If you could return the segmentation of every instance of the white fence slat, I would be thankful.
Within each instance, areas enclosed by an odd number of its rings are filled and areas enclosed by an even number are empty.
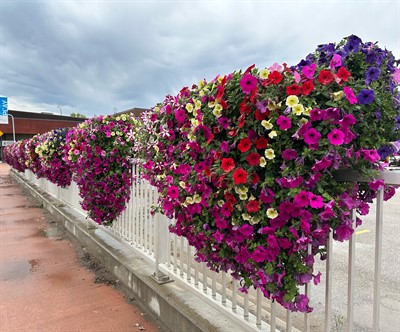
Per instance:
[[[375,252],[375,258],[374,281],[374,290],[373,313],[373,331],[379,331],[380,321],[380,301],[381,279],[381,270],[382,248],[382,239],[383,217],[383,206],[384,190],[380,189],[377,194],[376,219]]]

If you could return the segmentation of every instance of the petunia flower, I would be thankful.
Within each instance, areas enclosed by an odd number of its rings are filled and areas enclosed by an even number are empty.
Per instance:
[[[357,101],[358,99],[359,103],[364,105],[372,103],[375,99],[374,92],[374,90],[366,89],[362,89],[357,96]]]
[[[248,172],[247,172],[241,168],[237,168],[233,174],[233,179],[235,184],[242,184],[247,182],[247,180]]]
[[[235,163],[233,159],[231,158],[222,158],[221,163],[221,167],[225,172],[229,172],[233,170],[235,167]]]
[[[333,145],[342,145],[344,142],[345,135],[342,131],[335,128],[327,135],[329,142]]]
[[[252,152],[246,157],[246,161],[248,162],[250,166],[256,166],[260,164],[260,160],[261,156],[257,153],[256,152]]]
[[[248,138],[244,138],[242,139],[241,139],[237,147],[242,153],[243,153],[249,150],[252,144],[250,139]]]
[[[321,70],[321,71],[318,77],[318,82],[324,85],[326,85],[330,84],[333,80],[334,79],[332,73],[328,70]]]
[[[346,87],[343,88],[343,91],[347,99],[350,103],[350,104],[354,104],[358,102],[358,101],[352,89],[346,86]]]
[[[313,145],[318,144],[320,137],[321,139],[321,134],[314,128],[309,128],[303,135],[304,141],[309,145]]]
[[[243,92],[248,95],[252,93],[252,91],[256,89],[257,87],[257,78],[249,74],[247,74],[243,76],[240,82],[240,86],[241,86]]]
[[[302,69],[302,72],[305,77],[311,80],[312,78],[313,80],[314,73],[316,68],[316,64],[314,63],[312,63],[312,64],[308,66],[304,66]]]
[[[281,130],[286,130],[291,128],[292,126],[291,119],[285,116],[279,116],[279,117],[276,122]]]

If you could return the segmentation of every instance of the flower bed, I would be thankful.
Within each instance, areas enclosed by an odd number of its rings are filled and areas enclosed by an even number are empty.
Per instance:
[[[313,268],[315,256],[325,257],[327,237],[332,230],[335,240],[342,241],[348,239],[354,231],[351,226],[350,210],[354,208],[361,214],[366,214],[377,189],[384,187],[384,182],[374,180],[375,171],[385,166],[380,160],[396,150],[396,145],[388,143],[399,139],[400,116],[396,83],[400,78],[393,54],[371,43],[362,43],[357,36],[351,36],[337,44],[323,45],[296,66],[290,67],[276,64],[269,68],[259,69],[252,66],[245,71],[217,77],[210,82],[202,81],[190,88],[183,88],[177,96],[169,96],[145,116],[138,149],[145,162],[143,166],[145,177],[159,189],[161,210],[176,222],[171,231],[186,238],[197,249],[196,260],[205,262],[214,270],[232,271],[233,275],[243,280],[243,292],[252,285],[291,311],[311,312],[307,298],[298,287],[312,281],[317,285],[321,276]],[[332,172],[341,168],[356,169],[372,180],[369,184],[341,183],[332,178]],[[385,191],[385,200],[393,195],[395,189],[387,187]],[[357,217],[357,226],[362,221]]]

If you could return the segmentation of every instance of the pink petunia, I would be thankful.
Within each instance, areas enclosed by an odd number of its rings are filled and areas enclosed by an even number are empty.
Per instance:
[[[286,160],[292,160],[296,159],[298,155],[297,156],[297,151],[294,149],[285,149],[282,153],[282,158]]]
[[[321,134],[314,128],[309,128],[303,135],[304,141],[309,145],[313,145],[318,143],[320,138],[321,138]]]
[[[313,208],[322,208],[324,206],[323,199],[321,196],[310,193],[309,197],[310,199],[310,206]]]
[[[241,85],[242,91],[246,94],[251,94],[253,90],[255,90],[257,87],[257,79],[253,76],[249,74],[247,74],[243,76],[240,82],[240,87]]]
[[[333,70],[337,67],[341,66],[342,64],[341,56],[339,54],[335,54],[332,58],[330,62],[329,67],[332,71]]]
[[[309,79],[311,79],[313,78],[316,67],[316,64],[314,63],[308,66],[304,66],[302,69],[302,72],[305,77]]]
[[[369,188],[376,191],[377,190],[383,189],[384,187],[384,180],[375,180],[377,181],[372,181],[368,183]]]
[[[358,101],[352,89],[346,86],[347,87],[344,87],[343,91],[345,95],[350,104],[354,104],[358,102]]]
[[[393,79],[396,83],[400,84],[400,68],[395,68],[394,70]]]
[[[342,145],[344,142],[345,135],[342,131],[335,128],[328,134],[328,138],[329,142],[333,145]]]
[[[294,199],[293,204],[298,207],[304,207],[309,205],[310,201],[309,196],[310,193],[306,191],[303,190],[294,197]]]
[[[171,199],[175,199],[178,198],[179,194],[179,188],[176,186],[170,186],[168,189],[167,194]]]
[[[279,117],[276,122],[281,130],[286,130],[291,128],[292,126],[291,119],[285,116],[279,116]]]

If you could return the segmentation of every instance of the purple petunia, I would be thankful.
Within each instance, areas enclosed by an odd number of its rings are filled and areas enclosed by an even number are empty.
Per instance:
[[[365,80],[366,85],[369,85],[371,81],[375,81],[379,79],[380,75],[380,69],[376,67],[372,67],[368,68],[365,74],[366,78],[366,82]]]
[[[361,90],[357,96],[357,100],[358,100],[360,104],[364,104],[364,105],[372,103],[375,99],[374,92],[374,90],[364,89],[362,90]]]

